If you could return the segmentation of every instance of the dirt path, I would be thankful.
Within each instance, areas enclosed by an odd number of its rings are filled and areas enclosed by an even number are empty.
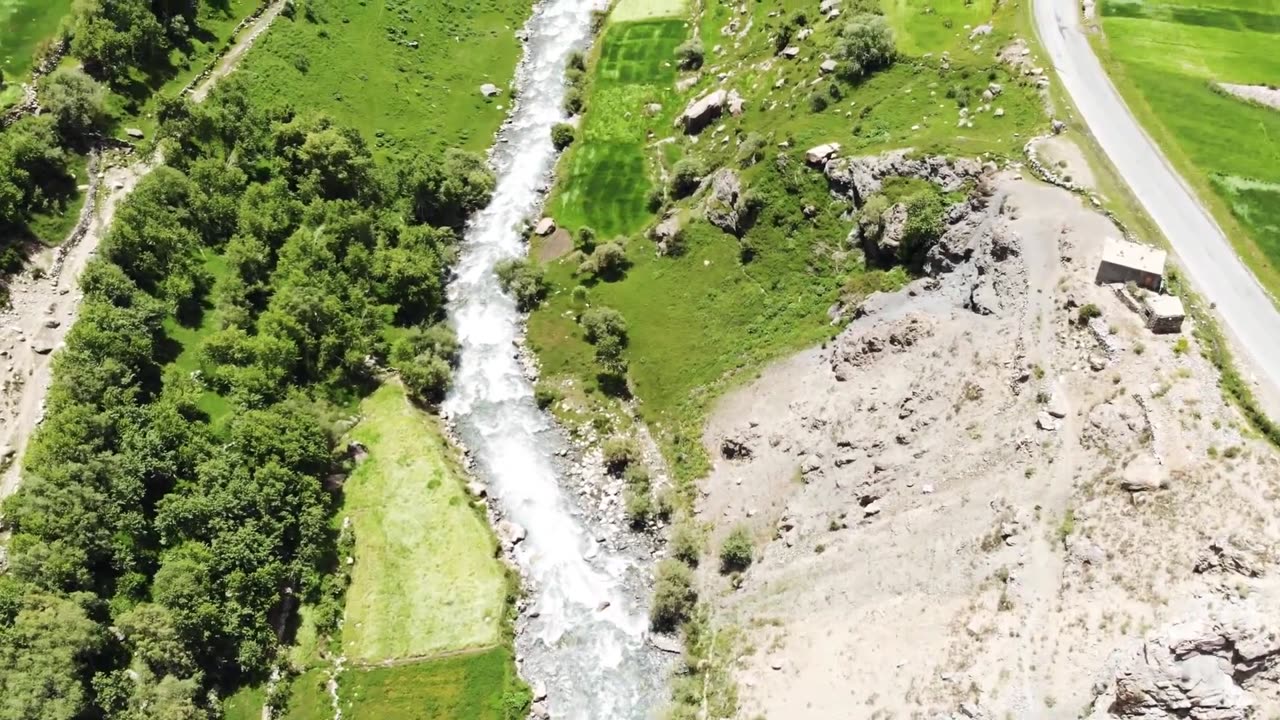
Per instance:
[[[122,165],[123,159],[117,156],[115,165],[91,173],[89,194],[84,214],[67,241],[34,257],[25,272],[15,278],[10,288],[11,306],[0,313],[0,473],[0,500],[12,493],[20,482],[21,458],[29,437],[43,417],[45,397],[51,383],[51,360],[75,320],[81,296],[77,281],[112,222],[117,207],[145,175],[164,161],[159,156]],[[201,102],[219,79],[228,75],[253,42],[267,29],[283,8],[286,0],[277,0],[253,22],[205,80],[192,91],[193,102]],[[113,157],[108,153],[99,157],[104,165],[110,165]]]

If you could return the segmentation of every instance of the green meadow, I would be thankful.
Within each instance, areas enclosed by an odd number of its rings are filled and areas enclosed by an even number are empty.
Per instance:
[[[1240,100],[1217,89],[1216,83],[1276,85],[1280,80],[1280,3],[1275,0],[1238,0],[1139,2],[1105,0],[1101,5],[1103,36],[1096,46],[1127,101],[1173,163],[1204,198],[1246,262],[1273,293],[1280,293],[1280,111]]]
[[[611,23],[606,30],[589,92],[590,107],[583,120],[579,141],[569,151],[561,168],[562,180],[549,206],[562,223],[572,227],[590,226],[605,237],[634,233],[643,228],[651,216],[645,204],[656,174],[651,160],[650,137],[662,137],[671,132],[675,79],[674,50],[688,36],[687,23],[679,18],[626,23]],[[652,103],[663,108],[653,115],[645,110]]]
[[[441,149],[452,146],[477,151],[487,149],[512,102],[508,92],[488,100],[479,92],[482,84],[491,83],[505,89],[512,80],[521,48],[514,35],[531,11],[528,0],[434,0],[428,4],[403,0],[310,0],[293,18],[281,17],[273,29],[248,56],[239,71],[253,78],[253,91],[263,100],[279,100],[322,111],[358,129],[381,151]]]
[[[0,0],[0,70],[7,83],[17,84],[30,71],[35,51],[42,42],[53,37],[72,6],[71,0]]]

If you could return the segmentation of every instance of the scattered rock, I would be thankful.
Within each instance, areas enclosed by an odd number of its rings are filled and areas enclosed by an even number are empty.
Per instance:
[[[485,97],[494,97],[500,94],[501,90],[496,85],[489,83],[481,85],[480,90],[481,94]]]
[[[532,700],[535,702],[541,702],[547,699],[548,693],[545,683],[539,680],[534,682],[530,687],[532,694]]]
[[[703,203],[703,212],[708,222],[731,234],[738,235],[742,230],[742,195],[741,180],[736,172],[727,168],[720,168],[703,184],[710,187],[710,191]]]
[[[141,129],[135,128],[127,128],[124,133],[129,137],[136,140],[140,140],[145,138],[145,134]]]
[[[526,539],[527,531],[520,525],[509,520],[501,520],[496,527],[496,532],[503,545],[509,548],[519,544]]]
[[[1239,538],[1224,535],[1212,540],[1197,561],[1193,571],[1201,574],[1214,572],[1231,573],[1253,578],[1262,576],[1264,567],[1270,562],[1270,553],[1247,538]]]
[[[837,62],[831,58],[821,63],[819,67],[821,73],[826,74],[834,73],[838,66]]]
[[[556,230],[557,226],[554,220],[549,217],[543,217],[537,224],[534,229],[534,234],[541,237],[546,237]]]
[[[660,634],[650,634],[648,638],[651,645],[661,651],[666,653],[678,655],[683,652],[683,648],[682,644],[678,638],[672,636]]]
[[[1041,411],[1038,415],[1036,423],[1041,430],[1048,431],[1056,431],[1058,428],[1058,422],[1051,414],[1046,411]]]

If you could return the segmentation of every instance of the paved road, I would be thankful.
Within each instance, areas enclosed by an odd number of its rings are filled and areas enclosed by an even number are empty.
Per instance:
[[[1082,25],[1077,0],[1034,0],[1035,23],[1041,40],[1060,79],[1095,138],[1149,214],[1168,239],[1198,291],[1215,305],[1237,347],[1244,351],[1246,364],[1240,368],[1265,384],[1263,395],[1274,398],[1280,393],[1280,315],[1270,298],[1235,253],[1224,233],[1130,113],[1091,48]]]

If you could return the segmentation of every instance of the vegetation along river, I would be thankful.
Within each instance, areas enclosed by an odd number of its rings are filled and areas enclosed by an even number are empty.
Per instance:
[[[461,361],[446,408],[477,462],[476,470],[507,517],[528,532],[515,554],[525,577],[529,603],[538,611],[521,620],[518,644],[523,674],[532,682],[545,682],[552,717],[583,720],[648,718],[662,703],[663,665],[645,641],[646,613],[635,601],[638,569],[632,560],[595,549],[597,530],[589,528],[561,482],[555,455],[564,442],[554,425],[536,406],[532,388],[512,350],[520,338],[521,318],[514,301],[501,291],[493,269],[500,262],[525,252],[518,228],[538,210],[556,157],[549,134],[552,126],[563,119],[564,71],[570,52],[587,44],[595,0],[545,0],[527,25],[526,55],[517,81],[519,98],[493,159],[499,179],[491,202],[469,225],[449,297],[450,315],[461,343]]]

